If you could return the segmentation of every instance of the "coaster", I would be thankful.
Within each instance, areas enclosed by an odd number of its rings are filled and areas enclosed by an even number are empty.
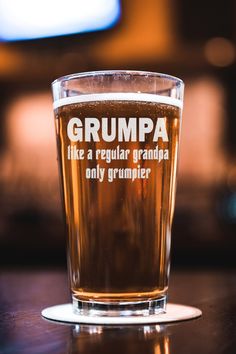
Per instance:
[[[188,320],[200,317],[202,314],[201,310],[194,307],[186,306],[177,304],[173,304],[169,303],[166,308],[166,313],[154,315],[142,316],[125,316],[121,317],[101,316],[90,316],[80,315],[74,314],[72,308],[72,304],[65,304],[54,306],[44,309],[41,313],[43,317],[50,320],[68,323],[85,324],[113,325],[132,324],[151,324],[168,323],[180,321]]]

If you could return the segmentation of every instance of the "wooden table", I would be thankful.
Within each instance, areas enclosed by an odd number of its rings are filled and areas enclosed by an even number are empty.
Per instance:
[[[12,270],[3,272],[0,276],[0,354],[70,354],[74,353],[85,354],[173,354],[227,354],[236,353],[236,273],[231,270],[195,271],[172,271],[169,296],[171,302],[186,304],[198,307],[203,311],[203,315],[200,319],[164,326],[123,326],[114,327],[67,325],[58,324],[42,319],[40,313],[43,308],[56,304],[64,303],[70,301],[67,285],[67,276],[64,270],[47,271],[33,270],[20,271]]]

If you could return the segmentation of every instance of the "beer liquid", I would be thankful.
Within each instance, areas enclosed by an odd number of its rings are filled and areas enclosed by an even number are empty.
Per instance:
[[[166,293],[168,285],[168,280],[171,234],[171,227],[174,207],[178,142],[179,138],[180,108],[174,105],[164,103],[133,100],[126,99],[94,100],[63,105],[55,109],[56,125],[62,188],[63,203],[65,210],[68,241],[68,262],[72,294],[76,299],[85,300],[92,300],[112,302],[146,300],[160,297]],[[120,142],[116,139],[110,143],[101,139],[97,142],[87,142],[83,141],[73,142],[68,138],[67,129],[68,122],[73,117],[77,117],[84,122],[85,117],[107,118],[116,117],[150,117],[155,124],[158,117],[165,117],[168,137],[169,142],[164,142],[161,138],[154,142],[152,133],[146,135],[145,142]],[[86,168],[96,168],[97,164],[102,168],[134,168],[138,165],[142,168],[150,168],[151,172],[148,178],[138,178],[134,180],[116,178],[110,183],[106,177],[102,182],[95,178],[91,179],[86,178]],[[114,160],[109,163],[101,159],[68,159],[68,146],[84,150],[86,155],[90,148],[95,156],[96,149],[115,149],[118,145],[123,149],[130,149],[130,157],[126,160]],[[155,149],[158,144],[158,149],[169,149],[169,158],[161,161],[153,160],[140,160],[135,164],[132,157],[133,149]]]

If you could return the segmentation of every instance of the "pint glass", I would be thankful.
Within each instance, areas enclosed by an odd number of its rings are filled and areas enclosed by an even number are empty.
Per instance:
[[[56,80],[52,84],[60,177],[68,246],[68,262],[69,278],[74,312],[79,314],[116,316],[157,314],[165,311],[170,261],[171,229],[175,200],[177,160],[184,85],[180,79],[164,74],[134,71],[101,71],[68,75]]]

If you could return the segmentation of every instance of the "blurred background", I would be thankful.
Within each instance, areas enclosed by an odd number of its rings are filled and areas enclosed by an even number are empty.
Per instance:
[[[56,148],[50,84],[56,77],[75,72],[108,69],[133,69],[168,73],[182,78],[186,84],[176,208],[172,239],[172,259],[175,266],[235,266],[236,234],[236,84],[236,1],[199,0],[194,2],[186,0],[74,0],[60,1],[0,0],[0,262],[3,266],[16,265],[65,265],[65,239],[60,200],[56,154]]]

